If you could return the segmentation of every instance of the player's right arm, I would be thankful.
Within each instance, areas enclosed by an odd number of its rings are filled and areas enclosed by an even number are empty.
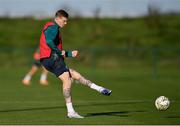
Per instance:
[[[55,52],[59,55],[62,55],[61,49],[60,51],[57,46],[54,44],[54,39],[55,41],[57,34],[58,36],[58,26],[54,25],[50,26],[44,31],[44,32],[46,39],[46,44]]]
[[[54,43],[54,41],[59,33],[58,34],[59,29],[58,31],[59,27],[57,25],[53,25],[51,26],[50,26],[46,29],[44,33],[45,33],[46,41],[47,45],[55,52],[59,55],[61,55],[65,57],[75,57],[72,53],[72,51],[66,51],[62,50],[62,51],[57,48],[57,47]]]

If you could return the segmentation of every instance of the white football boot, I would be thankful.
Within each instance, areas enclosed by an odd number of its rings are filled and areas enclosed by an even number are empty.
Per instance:
[[[72,112],[68,113],[67,117],[70,118],[83,118],[85,117],[81,116],[76,112]]]

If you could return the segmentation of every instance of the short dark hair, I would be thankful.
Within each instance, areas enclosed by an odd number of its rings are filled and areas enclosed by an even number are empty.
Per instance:
[[[69,17],[68,13],[64,10],[58,10],[55,15],[55,17],[63,16],[64,17],[68,18]]]

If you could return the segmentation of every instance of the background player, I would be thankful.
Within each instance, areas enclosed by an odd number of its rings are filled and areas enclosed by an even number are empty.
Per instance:
[[[33,57],[34,59],[34,63],[29,71],[25,76],[22,81],[23,84],[26,85],[30,85],[31,80],[32,76],[36,73],[38,69],[42,68],[42,72],[40,77],[40,81],[39,81],[41,85],[48,85],[47,76],[48,72],[45,68],[41,66],[40,59],[40,53],[38,48],[34,53]]]

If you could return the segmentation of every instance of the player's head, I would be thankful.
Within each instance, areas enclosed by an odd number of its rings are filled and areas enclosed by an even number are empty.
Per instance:
[[[58,10],[55,15],[55,20],[57,24],[61,27],[64,27],[67,23],[69,15],[68,14],[65,10]]]

